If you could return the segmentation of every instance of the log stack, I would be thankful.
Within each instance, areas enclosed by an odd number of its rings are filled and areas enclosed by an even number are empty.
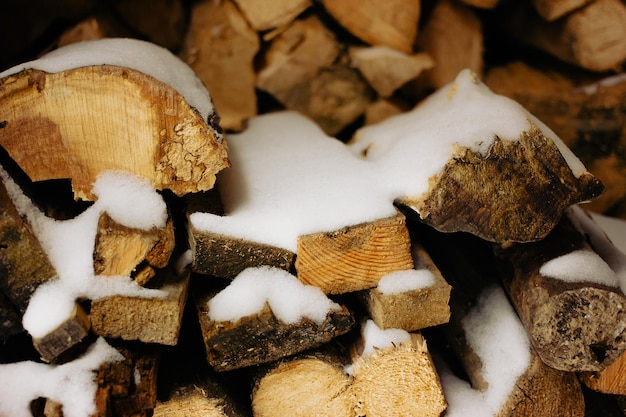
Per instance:
[[[463,415],[470,408],[485,416],[625,416],[626,319],[624,221],[604,228],[605,215],[626,218],[626,75],[626,5],[620,0],[500,2],[496,0],[386,1],[230,0],[106,2],[83,0],[68,2],[9,2],[0,24],[0,140],[0,416],[24,412],[23,402],[6,402],[11,381],[21,381],[17,365],[37,366],[37,372],[75,372],[72,390],[76,381],[91,381],[85,416],[150,416],[350,416]],[[149,71],[95,56],[95,62],[53,71],[22,64],[65,46],[105,38],[142,38],[148,55],[157,44],[171,52],[177,66],[211,94],[204,107]],[[499,131],[464,142],[467,126],[492,125],[501,114],[487,107],[468,125],[459,109],[442,122],[424,112],[438,103],[464,99],[469,107],[493,93],[511,98],[527,110],[528,127],[511,135]],[[82,236],[70,234],[71,225],[90,217],[89,275],[93,286],[110,288],[99,294],[69,283],[59,252],[78,253]],[[493,376],[496,355],[476,341],[490,339],[470,323],[488,323],[492,339],[510,339],[510,355],[526,358],[504,384]],[[441,169],[424,178],[425,188],[401,188],[394,180],[415,174],[399,162],[384,162],[394,146],[413,156],[412,166],[442,158]],[[63,417],[74,412],[66,395],[42,388],[28,401],[26,415]],[[431,142],[414,147],[388,133],[423,131],[436,124],[463,126],[444,138],[454,145],[442,152]],[[150,190],[125,192],[129,205],[109,201],[100,181],[110,171],[127,173]],[[242,316],[219,317],[218,301],[247,279],[266,283],[226,304],[249,308]],[[115,215],[117,209],[129,213],[145,205],[162,207],[162,223],[144,227]],[[280,307],[305,308],[312,298],[329,307],[320,318],[311,311],[291,317]],[[301,227],[302,218],[323,220],[343,211],[351,214],[318,229]],[[277,223],[259,207],[251,221],[238,215],[254,203],[284,215]],[[384,285],[419,276],[426,283],[393,291]],[[496,306],[516,336],[504,332],[487,313]],[[54,325],[32,311],[54,295],[48,313]],[[108,360],[88,367],[85,358],[109,348]],[[48,222],[58,225],[57,240],[42,238]],[[395,188],[386,208],[377,206],[390,183]],[[546,270],[555,263],[567,278]],[[250,235],[228,225],[240,222],[249,231]],[[258,202],[250,190],[271,196]],[[582,256],[583,264],[558,264]],[[288,296],[296,286],[306,297]],[[302,193],[313,199],[291,200]]]

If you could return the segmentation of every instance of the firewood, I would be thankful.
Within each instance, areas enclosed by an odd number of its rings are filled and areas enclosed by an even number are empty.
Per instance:
[[[369,104],[366,108],[364,116],[365,118],[364,125],[368,125],[375,124],[391,116],[399,114],[409,109],[407,104],[393,100],[380,99]]]
[[[500,2],[500,0],[460,0],[466,5],[482,9],[494,9]]]
[[[256,379],[252,392],[252,406],[254,415],[260,417],[267,417],[287,415],[297,417],[346,417],[353,416],[355,404],[350,394],[350,388],[351,380],[345,372],[343,367],[346,360],[341,354],[328,348],[310,352],[277,362],[266,369]]]
[[[341,1],[323,0],[323,4],[327,11],[347,30],[368,44],[376,46],[386,46],[407,53],[411,53],[416,38],[421,9],[420,0],[397,0],[382,2],[370,1]]]
[[[622,354],[619,358],[602,370],[595,372],[584,372],[579,375],[580,380],[588,387],[595,391],[608,394],[619,395],[626,395],[626,377],[624,376],[626,369],[626,354]]]
[[[387,47],[352,47],[349,52],[351,65],[357,68],[381,97],[389,97],[400,87],[407,82],[416,78],[424,71],[430,69],[434,66],[434,61],[427,53],[409,54],[402,53]]]
[[[5,343],[10,337],[20,333],[24,330],[21,323],[21,315],[19,311],[11,301],[6,296],[1,290],[0,293],[0,323],[3,323],[0,327],[0,343]],[[4,276],[8,275],[6,271],[0,267],[0,275]]]
[[[216,293],[208,293],[194,299],[202,331],[207,355],[207,362],[217,371],[226,371],[269,362],[313,348],[317,347],[339,335],[346,333],[352,326],[353,320],[351,313],[344,307],[338,311],[330,311],[325,320],[320,324],[306,318],[292,324],[287,324],[280,321],[267,304],[260,312],[240,319],[234,322],[230,321],[215,321],[210,318],[207,303]]]
[[[207,0],[193,4],[191,19],[181,55],[209,89],[220,117],[220,126],[225,129],[238,131],[243,129],[245,120],[257,113],[255,87],[256,78],[253,66],[253,61],[260,45],[258,34],[248,26],[242,15],[230,1],[222,1]]]
[[[431,272],[435,283],[426,287],[404,292],[388,294],[382,292],[377,288],[370,289],[359,293],[359,297],[366,307],[368,314],[380,329],[399,328],[410,332],[449,322],[450,316],[449,300],[451,288],[442,276],[440,272],[428,254],[420,245],[416,244],[413,250],[417,269],[424,269]]]
[[[326,294],[338,294],[356,291],[374,287],[381,277],[392,271],[413,269],[409,236],[406,227],[404,215],[398,214],[397,216],[345,228],[331,232],[323,232],[300,236],[298,240],[298,247],[295,265],[298,277],[303,283],[320,287]]]
[[[116,295],[95,300],[91,302],[90,318],[93,330],[96,334],[107,337],[120,338],[126,340],[137,340],[147,343],[156,343],[166,345],[175,345],[178,339],[184,307],[186,302],[190,277],[190,273],[188,267],[183,271],[174,271],[171,266],[160,271],[158,276],[152,280],[163,280],[159,289],[164,292],[162,297],[149,298],[133,296]]]
[[[235,2],[254,30],[259,31],[264,31],[270,29],[287,25],[297,17],[301,13],[312,5],[311,0],[282,0],[269,3],[257,2],[253,0],[235,0]]]
[[[0,111],[3,115],[0,132],[0,143],[12,158],[33,181],[70,177],[77,198],[92,199],[91,187],[100,171],[113,169],[126,170],[149,179],[157,190],[168,188],[178,195],[212,188],[217,172],[228,165],[225,146],[216,130],[171,86],[134,69],[107,65],[98,65],[71,69],[55,73],[48,73],[35,69],[28,69],[2,76],[0,80]],[[79,43],[85,54],[99,45],[128,42],[136,46],[132,40],[99,40],[100,43]],[[170,63],[185,66],[153,45],[145,43],[145,48]],[[209,108],[202,111],[208,116]],[[25,140],[32,145],[23,146]]]
[[[551,22],[590,3],[596,0],[533,0],[533,5],[542,18]]]
[[[153,411],[153,417],[244,417],[247,415],[225,407],[225,398],[220,395],[215,383],[207,379],[207,381],[200,382],[185,386],[180,388],[175,392],[165,401],[159,401]]]
[[[508,26],[515,37],[521,42],[531,45],[552,55],[563,61],[588,70],[600,72],[614,70],[618,70],[620,65],[626,58],[626,7],[620,0],[596,0],[582,8],[563,17],[563,19],[553,23],[547,22],[530,9],[524,10],[520,8],[510,14],[511,22]]]
[[[459,359],[472,387],[483,399],[494,394],[488,394],[490,386],[484,373],[487,358],[481,357],[468,342],[468,335],[465,325],[469,313],[479,305],[485,305],[485,294],[499,295],[507,304],[506,297],[498,281],[491,244],[468,234],[460,233],[449,234],[437,232],[433,229],[422,224],[412,223],[411,227],[412,237],[424,245],[446,279],[453,288],[450,301],[451,315],[450,323],[438,328],[446,342]],[[529,342],[527,347],[517,345],[511,328],[507,327],[505,336],[499,336],[495,328],[491,327],[482,329],[493,334],[493,343],[510,353],[510,349],[527,349],[528,360],[526,368],[518,375],[510,386],[510,392],[503,391],[504,387],[495,387],[503,396],[499,402],[499,409],[488,408],[490,413],[500,416],[584,416],[583,398],[576,375],[573,373],[556,370],[544,364]],[[524,330],[511,306],[510,311],[511,320],[517,321],[521,339],[525,339]],[[442,368],[441,373],[444,390],[450,377]],[[522,353],[518,350],[515,354],[511,353],[511,364]],[[493,374],[505,374],[500,370],[493,370]],[[503,347],[505,342],[509,342],[509,346]],[[482,304],[478,304],[482,297]]]
[[[165,228],[161,229],[154,228],[148,231],[137,229],[128,228],[115,222],[108,214],[102,213],[99,220],[94,251],[94,272],[99,275],[122,276],[134,276],[135,281],[140,285],[144,285],[156,274],[155,269],[166,267],[173,251],[175,242],[173,221],[170,217]],[[139,265],[143,263],[147,265]]]
[[[444,0],[436,3],[421,31],[417,41],[418,49],[430,55],[434,61],[434,67],[426,71],[418,78],[417,83],[420,89],[438,89],[451,82],[462,69],[468,68],[480,75],[483,67],[483,37],[481,21],[472,9],[456,1]]]
[[[69,317],[60,325],[52,331],[42,337],[32,338],[33,345],[40,354],[42,359],[47,362],[56,362],[60,360],[67,360],[68,351],[75,349],[89,335],[90,325],[89,318],[83,308],[76,302],[74,309]]]
[[[597,279],[601,274],[600,270],[587,274],[583,281],[567,281],[544,275],[540,270],[548,261],[580,250],[592,254],[596,254],[588,245],[585,234],[573,223],[571,210],[549,236],[538,242],[496,248],[501,267],[501,278],[521,319],[529,334],[530,339],[537,353],[545,363],[556,369],[573,372],[580,371],[600,371],[618,359],[626,350],[626,342],[623,338],[626,321],[623,306],[626,300],[620,289],[608,285]]]

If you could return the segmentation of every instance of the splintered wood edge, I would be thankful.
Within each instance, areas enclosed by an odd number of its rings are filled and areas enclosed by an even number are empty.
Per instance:
[[[296,261],[295,265],[298,277],[304,284],[318,286],[325,294],[339,294],[367,289],[376,286],[381,277],[393,271],[413,269],[414,265],[411,253],[411,243],[404,215],[400,214],[396,216],[344,228],[336,231],[299,236]]]
[[[226,142],[217,137],[216,127],[210,125],[172,87],[136,70],[115,66],[104,65],[84,67],[52,74],[37,70],[29,69],[0,79],[0,111],[1,115],[0,144],[33,181],[61,178],[71,179],[76,198],[94,200],[91,189],[99,172],[113,169],[131,172],[146,178],[159,190],[169,189],[178,195],[211,189],[215,182],[215,174],[229,165]]]
[[[439,417],[447,406],[440,380],[428,351],[425,341],[420,333],[413,333],[409,342],[383,349],[375,349],[374,353],[359,357],[354,363],[353,380],[351,388],[356,401],[356,408],[360,415],[389,415],[388,410],[394,410],[394,415],[414,415]]]
[[[138,340],[145,343],[155,343],[172,346],[177,344],[190,280],[190,273],[188,269],[178,276],[172,274],[166,281],[160,289],[168,293],[164,298],[147,298],[118,295],[92,301],[90,315],[92,326],[95,333],[101,336],[119,338],[126,340]]]
[[[383,294],[376,288],[364,291],[358,294],[368,311],[369,315],[379,328],[383,329],[394,328],[400,328],[410,332],[437,325],[447,323],[450,318],[450,308],[449,304],[451,287],[446,281],[428,254],[421,245],[415,244],[413,251],[416,257],[416,263],[423,262],[424,268],[432,272],[435,281],[431,286],[397,294]]]
[[[623,353],[617,360],[602,370],[595,372],[584,372],[579,375],[580,380],[589,388],[595,391],[607,394],[626,396],[626,353]]]
[[[397,200],[398,204],[413,211],[425,222],[441,232],[468,232],[490,242],[528,242],[543,239],[557,224],[566,208],[571,205],[598,197],[605,189],[599,180],[587,171],[576,178],[553,141],[543,135],[538,127],[532,124],[529,131],[521,133],[519,140],[509,141],[496,138],[485,156],[466,147],[457,147],[452,157],[441,172],[429,180],[429,189],[424,195],[417,197],[406,196]]]

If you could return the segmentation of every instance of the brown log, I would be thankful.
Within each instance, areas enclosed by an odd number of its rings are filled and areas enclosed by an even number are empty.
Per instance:
[[[619,358],[602,370],[595,372],[584,372],[580,374],[579,378],[586,386],[595,391],[608,394],[619,395],[626,395],[626,354],[622,354]]]
[[[483,364],[481,359],[468,344],[463,321],[467,314],[477,305],[483,291],[499,286],[491,244],[466,233],[440,233],[422,224],[413,223],[411,227],[412,237],[424,245],[446,279],[453,286],[450,305],[452,314],[450,322],[438,328],[444,336],[445,344],[449,346],[461,362],[463,369],[475,390],[482,391],[489,388],[483,374]],[[530,345],[529,354],[530,358],[528,367],[518,378],[496,415],[504,417],[549,416],[575,416],[582,417],[584,413],[584,402],[576,374],[556,370],[544,364]]]
[[[198,297],[195,301],[206,350],[208,363],[217,371],[226,371],[269,362],[310,349],[317,347],[350,330],[354,320],[350,312],[344,307],[339,311],[331,311],[323,323],[319,324],[307,319],[293,324],[282,323],[272,312],[267,303],[260,313],[244,317],[235,322],[225,321],[216,322],[210,319],[208,309],[207,302],[216,293],[209,293]]]
[[[99,335],[127,340],[137,340],[147,343],[155,343],[167,345],[176,345],[180,330],[184,308],[186,302],[190,277],[189,268],[177,273],[169,267],[160,271],[155,280],[163,279],[160,289],[166,293],[163,297],[147,298],[132,296],[116,295],[95,300],[91,303],[90,318],[94,332]]]
[[[450,312],[449,301],[451,288],[445,280],[428,254],[420,245],[416,244],[413,250],[416,265],[416,269],[425,269],[432,272],[435,282],[427,287],[396,294],[384,294],[377,288],[369,289],[359,293],[359,297],[367,310],[368,314],[380,329],[399,328],[410,332],[446,323],[450,320]]]
[[[295,19],[296,17],[312,5],[311,0],[284,0],[269,2],[260,2],[253,0],[234,0],[237,5],[250,24],[253,29],[257,31],[263,31],[274,28],[285,26]]]
[[[156,189],[170,189],[178,195],[212,188],[215,181],[215,173],[229,165],[225,145],[218,140],[214,129],[171,87],[138,71],[120,67],[102,65],[85,67],[51,74],[36,70],[28,69],[0,80],[0,112],[3,116],[0,125],[0,144],[33,181],[61,178],[71,178],[76,198],[94,199],[90,189],[102,170],[117,169],[131,172],[149,179]]]
[[[545,363],[554,368],[570,372],[602,370],[619,358],[626,350],[626,342],[622,336],[626,327],[626,312],[623,308],[626,299],[620,289],[592,282],[594,277],[589,277],[589,282],[568,282],[542,275],[539,271],[543,264],[550,260],[577,250],[590,250],[583,232],[574,226],[568,215],[564,218],[549,236],[538,242],[514,245],[508,248],[496,248],[501,263],[501,278],[521,319],[529,334],[530,339],[537,353]]]
[[[338,294],[362,290],[376,286],[380,278],[390,272],[410,269],[414,267],[411,255],[411,247],[405,217],[399,214],[394,217],[348,227],[332,232],[323,232],[300,236],[298,240],[297,258],[295,263],[298,279],[306,284],[319,287],[326,294]]]
[[[500,0],[460,0],[466,5],[482,9],[494,9],[500,2]]]
[[[372,88],[382,97],[389,97],[399,88],[406,83],[416,78],[424,71],[430,69],[434,66],[434,61],[427,53],[409,54],[402,53],[387,47],[352,47],[349,51],[351,65],[357,68],[369,83]]]
[[[397,0],[378,2],[373,0],[361,1],[356,0],[350,1],[340,1],[324,0],[323,4],[327,11],[347,30],[368,44],[376,46],[386,46],[407,53],[411,53],[416,36],[421,9],[420,0]]]
[[[529,8],[525,10],[520,8],[510,14],[512,22],[508,26],[513,34],[519,41],[531,45],[552,55],[563,61],[588,70],[600,72],[618,70],[620,65],[626,58],[626,6],[619,0],[595,0],[584,7],[563,17],[563,19],[553,23],[546,21]]]
[[[33,345],[39,353],[44,361],[51,362],[57,362],[67,360],[69,355],[89,336],[90,324],[89,318],[86,313],[80,305],[76,303],[72,313],[56,328],[44,336],[32,339]]]
[[[369,104],[366,108],[364,116],[365,118],[364,125],[368,125],[375,124],[391,116],[399,114],[410,109],[407,104],[393,100],[380,99]]]
[[[533,5],[541,17],[546,20],[551,22],[590,3],[596,0],[533,0]]]
[[[181,55],[209,89],[220,117],[220,124],[223,129],[239,131],[243,129],[245,120],[257,114],[255,86],[256,77],[253,66],[253,60],[259,49],[260,44],[258,34],[248,26],[243,16],[230,1],[221,1],[208,0],[193,4],[191,19]],[[252,4],[261,4],[265,6],[265,2]]]
[[[432,90],[440,88],[454,80],[460,71],[467,68],[480,75],[483,68],[483,37],[481,21],[473,10],[462,4],[454,1],[444,0],[436,3],[421,31],[417,41],[418,49],[429,54],[433,58],[435,64],[433,68],[424,72],[418,79],[417,83],[420,89]]]
[[[102,213],[99,220],[94,250],[94,273],[98,275],[121,276],[132,276],[139,285],[145,285],[156,273],[155,269],[165,268],[169,261],[175,245],[173,220],[170,216],[167,223],[163,229],[154,228],[148,231],[126,227],[117,223],[106,214]]]

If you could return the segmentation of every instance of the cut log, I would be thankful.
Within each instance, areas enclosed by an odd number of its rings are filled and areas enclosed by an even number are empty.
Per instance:
[[[359,297],[367,310],[368,314],[380,329],[399,328],[410,332],[446,323],[450,320],[450,312],[449,301],[451,288],[442,276],[440,272],[428,254],[420,245],[416,244],[413,250],[416,268],[425,269],[431,272],[435,283],[426,287],[399,293],[386,294],[375,288],[359,293]]]
[[[364,125],[368,125],[375,124],[391,116],[399,114],[410,109],[409,108],[408,104],[399,102],[396,100],[389,100],[381,99],[369,104],[366,108]]]
[[[520,8],[510,13],[511,22],[507,26],[511,32],[520,42],[529,44],[554,56],[563,61],[588,70],[600,72],[618,70],[620,65],[626,58],[626,6],[619,0],[595,0],[586,6],[565,16],[557,22],[547,22],[528,7],[526,11]]]
[[[492,387],[501,394],[489,393],[490,387],[485,370],[488,365],[498,376],[502,373],[487,362],[494,359],[481,356],[468,342],[468,335],[465,325],[469,314],[478,305],[484,290],[498,291],[499,287],[492,249],[490,244],[469,234],[461,233],[448,234],[439,232],[422,224],[411,223],[412,237],[424,245],[446,279],[453,288],[451,295],[451,322],[436,329],[444,335],[445,342],[456,354],[475,392],[483,398],[490,397],[489,413],[494,413],[492,408],[497,405],[496,416],[576,416],[581,417],[585,414],[583,398],[576,374],[556,370],[544,364],[528,341],[526,347],[518,345],[519,339],[514,336],[513,327],[524,333],[523,328],[511,306],[510,315],[520,326],[511,326],[501,331],[507,335],[499,336],[496,326],[483,327],[484,331],[492,334],[500,351],[517,352],[510,355],[511,367],[521,359],[518,355],[528,355],[527,367],[509,384],[502,381],[494,382],[502,386]],[[450,375],[441,368],[444,390],[449,382]],[[498,320],[503,318],[503,310],[499,310]],[[501,297],[506,300],[504,293],[500,288]],[[516,372],[508,368],[507,374]],[[456,404],[462,408],[464,401]],[[495,402],[494,395],[501,398]],[[510,390],[506,391],[505,386],[509,386]]]
[[[33,181],[61,178],[71,178],[76,198],[94,199],[90,189],[101,171],[115,169],[131,172],[149,179],[157,190],[169,188],[178,195],[212,188],[217,172],[228,165],[227,151],[218,134],[182,96],[170,86],[138,71],[122,67],[99,65],[52,73],[28,69],[0,79],[0,112],[3,116],[0,125],[0,144]]]
[[[356,0],[350,1],[343,1],[323,0],[323,4],[327,11],[347,30],[368,44],[376,46],[386,46],[407,53],[411,53],[417,33],[421,9],[419,0],[397,0],[378,2],[373,0],[361,1]]]
[[[483,37],[481,21],[473,10],[463,4],[453,1],[445,0],[436,2],[417,40],[418,49],[430,55],[434,61],[434,67],[424,72],[418,79],[417,84],[420,90],[431,90],[440,88],[452,81],[462,69],[468,68],[477,74],[481,74],[483,66]]]
[[[412,333],[410,341],[386,348],[375,349],[373,353],[358,357],[353,363],[353,378],[351,389],[356,403],[355,410],[358,415],[377,417],[384,417],[416,415],[438,417],[447,407],[440,381],[429,353],[426,342],[420,333]]]
[[[118,295],[94,300],[91,305],[90,318],[94,332],[99,335],[127,340],[137,340],[147,343],[155,343],[167,345],[175,345],[178,339],[184,307],[186,302],[190,277],[189,268],[177,274],[168,267],[158,273],[163,274],[163,281],[160,288],[164,293],[163,297],[147,298]],[[157,276],[154,280],[161,278]]]
[[[291,22],[304,11],[309,8],[312,4],[310,0],[283,0],[272,2],[260,2],[253,0],[234,0],[235,2],[254,30],[259,31],[263,31],[288,25]]]
[[[335,352],[331,352],[327,349],[323,351],[319,350],[276,363],[257,378],[252,391],[252,406],[254,415],[260,417],[286,416],[301,417],[353,417],[355,404],[350,392],[351,379],[343,370],[345,358]]]
[[[207,301],[216,294],[210,293],[202,296],[198,296],[195,301],[207,354],[207,361],[217,372],[226,371],[269,362],[313,348],[317,347],[339,335],[346,333],[354,323],[351,313],[344,307],[338,311],[331,311],[320,325],[306,318],[294,324],[283,324],[272,312],[267,303],[261,312],[242,318],[236,322],[224,321],[217,322],[210,319]]]
[[[571,372],[590,371],[600,371],[618,359],[626,350],[626,342],[622,336],[626,327],[626,312],[623,307],[626,299],[619,288],[608,286],[597,279],[601,274],[600,268],[579,281],[567,281],[542,274],[541,269],[548,261],[579,251],[595,254],[590,248],[584,234],[571,221],[569,212],[550,235],[540,242],[514,245],[508,248],[496,248],[501,265],[501,278],[538,354],[544,362],[553,368]]]
[[[427,53],[409,54],[402,53],[387,47],[352,47],[349,51],[351,65],[357,68],[366,79],[374,90],[382,97],[389,97],[399,88],[406,83],[416,78],[424,71],[430,69],[434,66],[434,61]]]
[[[256,78],[253,66],[253,60],[259,49],[260,44],[258,34],[248,26],[242,15],[230,1],[221,1],[209,0],[193,4],[190,23],[181,55],[209,89],[220,117],[220,124],[223,129],[239,131],[243,129],[245,120],[257,113],[255,87]],[[265,6],[265,3],[253,3],[261,5]]]
[[[478,8],[483,9],[494,9],[500,2],[500,0],[461,0],[462,2],[463,3],[469,6]]]
[[[595,0],[533,0],[533,5],[541,17],[547,21],[551,22],[564,16],[567,14],[576,10]]]
[[[626,354],[622,354],[619,358],[601,371],[593,372],[584,372],[579,375],[580,380],[588,387],[593,390],[602,393],[622,396],[626,395]]]
[[[309,234],[299,237],[295,266],[298,278],[305,284],[317,286],[326,294],[338,294],[352,292],[374,287],[383,275],[395,271],[412,269],[414,266],[411,254],[411,246],[405,218],[401,213],[396,216],[345,228],[333,232]]]

